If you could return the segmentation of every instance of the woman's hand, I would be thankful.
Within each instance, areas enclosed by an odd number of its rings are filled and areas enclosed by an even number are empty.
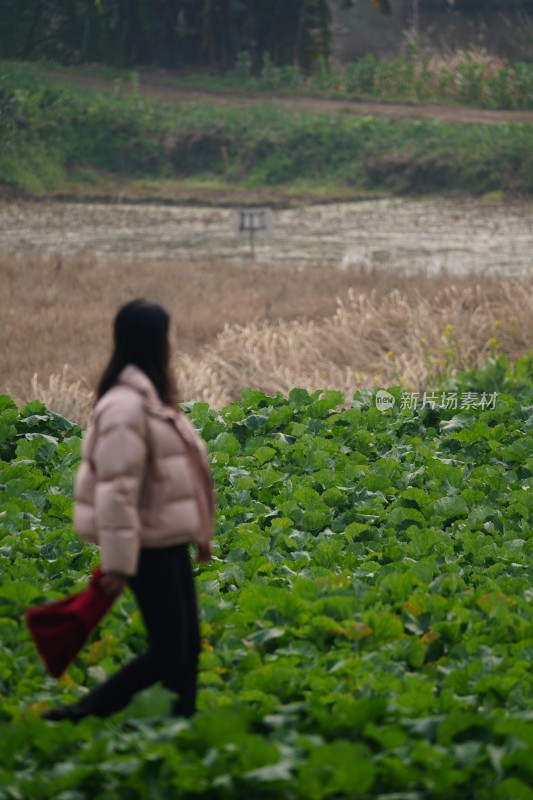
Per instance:
[[[123,592],[126,587],[128,580],[127,576],[118,573],[110,572],[105,572],[100,579],[100,585],[105,593],[110,596],[118,596]]]
[[[213,552],[211,542],[207,542],[203,543],[196,543],[196,561],[202,563],[208,562],[211,560]]]

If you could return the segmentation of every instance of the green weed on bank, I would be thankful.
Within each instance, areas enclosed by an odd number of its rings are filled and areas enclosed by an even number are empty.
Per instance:
[[[29,70],[3,66],[0,75],[0,183],[36,196],[64,187],[71,191],[86,185],[143,178],[183,181],[215,179],[219,186],[248,188],[287,186],[295,182],[328,189],[420,193],[446,190],[482,194],[499,190],[513,196],[533,193],[533,127],[526,124],[479,126],[435,121],[409,121],[370,117],[300,113],[265,104],[243,107],[237,104],[221,107],[195,101],[182,105],[178,110],[150,101],[140,93],[126,97],[120,92],[108,94],[53,85]]]
[[[80,588],[98,559],[96,548],[82,545],[71,528],[71,480],[79,456],[80,430],[35,402],[19,411],[5,396],[0,405],[0,575],[0,798],[132,800],[151,797],[258,798],[482,798],[529,797],[532,777],[531,748],[533,613],[531,606],[531,488],[533,481],[533,360],[526,357],[511,368],[502,357],[435,390],[457,394],[458,408],[408,408],[398,387],[390,389],[396,403],[381,412],[372,391],[357,392],[348,408],[339,393],[294,390],[286,397],[246,389],[241,400],[217,412],[198,402],[183,406],[207,443],[218,492],[217,547],[214,562],[198,569],[203,641],[199,714],[190,722],[168,718],[168,696],[161,688],[148,691],[112,719],[48,725],[37,717],[43,707],[73,700],[144,646],[144,632],[129,591],[120,599],[64,678],[57,682],[46,676],[21,620],[24,608]],[[487,408],[476,407],[484,393],[496,396]]]
[[[260,74],[254,74],[252,60],[248,52],[241,53],[233,70],[223,75],[199,73],[179,77],[179,84],[207,90],[264,93],[274,92],[287,96],[313,96],[368,101],[406,103],[438,103],[505,110],[524,110],[533,108],[533,65],[525,62],[498,64],[468,52],[458,55],[449,63],[411,47],[408,52],[389,59],[378,59],[370,53],[344,65],[319,58],[310,74],[303,74],[298,67],[290,65],[276,66],[267,55]],[[167,84],[171,85],[175,82],[170,77]]]

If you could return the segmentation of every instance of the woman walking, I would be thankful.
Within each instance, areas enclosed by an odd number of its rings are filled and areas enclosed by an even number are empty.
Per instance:
[[[75,704],[56,708],[42,715],[47,721],[78,720],[88,715],[104,717],[125,707],[135,693],[159,681],[177,694],[173,713],[190,718],[196,710],[196,691],[200,635],[195,589],[188,547],[193,542],[198,561],[209,561],[212,551],[214,508],[213,484],[203,442],[183,413],[178,412],[170,372],[169,315],[160,305],[137,299],[122,307],[114,320],[114,350],[99,383],[96,404],[82,450],[82,460],[75,481],[74,525],[81,538],[100,545],[102,570],[101,587],[109,596],[118,596],[128,584],[134,592],[147,631],[148,649]]]

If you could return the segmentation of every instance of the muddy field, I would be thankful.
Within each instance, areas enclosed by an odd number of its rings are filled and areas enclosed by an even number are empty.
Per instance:
[[[344,269],[353,266],[384,266],[398,270],[423,270],[429,273],[445,270],[453,274],[502,275],[508,277],[530,274],[533,264],[533,210],[530,204],[448,199],[382,199],[355,203],[320,205],[272,211],[272,232],[256,241],[256,261],[265,263],[326,262]],[[236,235],[234,209],[143,205],[54,203],[0,203],[0,252],[4,254],[25,251],[65,254],[85,253],[98,257],[123,256],[149,258],[221,259],[246,263],[251,256],[248,238]]]

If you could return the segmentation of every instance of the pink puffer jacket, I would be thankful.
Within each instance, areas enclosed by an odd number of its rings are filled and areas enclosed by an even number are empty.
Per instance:
[[[82,460],[75,479],[74,526],[82,539],[100,545],[103,570],[130,575],[136,574],[140,548],[161,547],[190,542],[207,543],[213,539],[215,498],[212,480],[204,444],[187,418],[161,402],[151,381],[141,370],[130,364],[123,370],[116,385],[97,402],[82,448]]]

